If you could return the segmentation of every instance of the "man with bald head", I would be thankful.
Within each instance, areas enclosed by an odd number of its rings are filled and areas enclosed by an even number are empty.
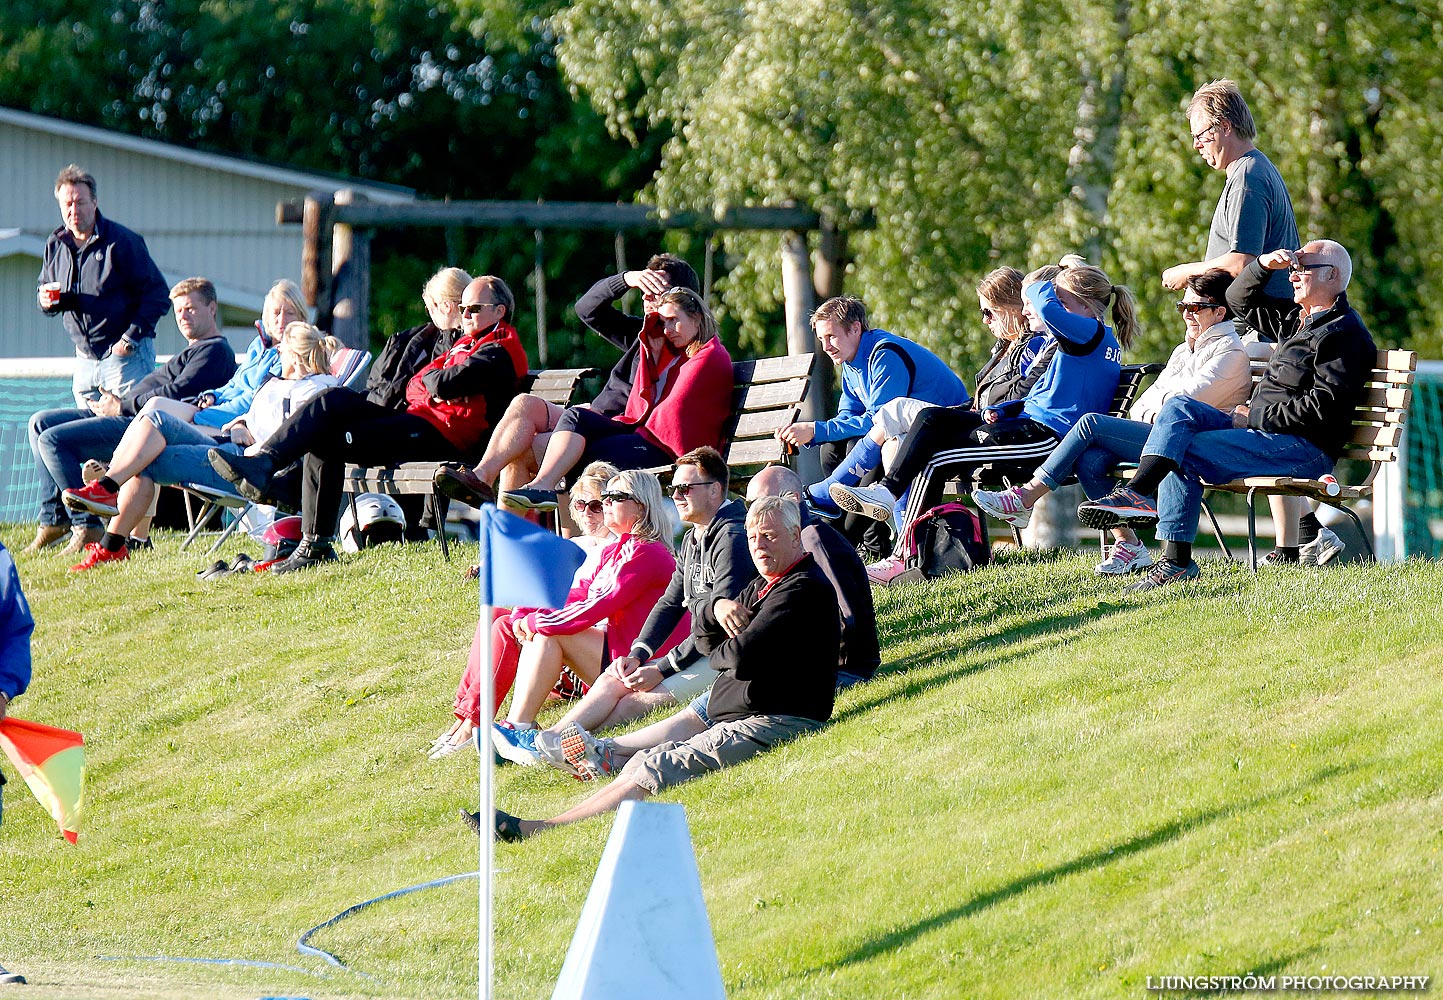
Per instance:
[[[1298,250],[1270,251],[1246,266],[1238,279],[1244,299],[1264,295],[1273,273],[1286,270],[1300,314],[1297,329],[1281,339],[1249,401],[1227,413],[1182,395],[1166,401],[1145,444],[1137,472],[1129,486],[1079,508],[1079,519],[1092,528],[1155,520],[1165,557],[1144,580],[1127,589],[1144,590],[1196,577],[1200,571],[1190,555],[1202,499],[1202,482],[1222,483],[1251,476],[1284,476],[1314,480],[1330,472],[1352,434],[1352,417],[1377,358],[1377,347],[1344,293],[1353,269],[1346,249],[1332,240],[1314,240]]]
[[[803,519],[801,543],[835,591],[841,621],[842,635],[837,680],[838,690],[872,677],[880,664],[879,644],[871,586],[865,566],[850,542],[834,528],[807,517],[807,505],[801,502],[806,495],[806,485],[795,471],[785,466],[767,466],[750,481],[746,497],[749,505],[764,496],[783,496],[799,503]]]

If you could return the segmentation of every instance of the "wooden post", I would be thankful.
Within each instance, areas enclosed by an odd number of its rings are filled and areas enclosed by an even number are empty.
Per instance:
[[[535,324],[539,367],[545,369],[548,365],[547,320],[546,313],[545,242],[542,230],[536,229],[534,233],[535,250],[534,255],[534,282]]]
[[[797,355],[817,351],[809,320],[816,303],[805,234],[795,231],[784,232],[781,242],[781,259],[785,309],[788,355]],[[817,420],[825,417],[831,398],[823,394],[824,390],[818,383],[818,370],[831,367],[824,355],[814,368],[812,383],[802,409],[801,420]],[[805,482],[812,483],[822,478],[819,449],[809,447],[801,449],[794,465]]]
[[[320,328],[329,330],[332,304],[332,232],[334,217],[334,192],[314,191],[306,194],[302,208],[303,243],[302,276],[302,292],[308,304],[317,310],[313,321]]]
[[[369,348],[368,310],[370,286],[370,232],[339,221],[333,228],[333,271],[334,283],[330,332],[346,346],[364,350]],[[366,201],[365,196],[348,189],[335,192],[336,206],[348,206]]]

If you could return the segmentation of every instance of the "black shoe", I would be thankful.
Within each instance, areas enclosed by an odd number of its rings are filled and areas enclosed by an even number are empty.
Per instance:
[[[270,481],[275,471],[275,462],[264,451],[254,456],[247,456],[212,448],[207,454],[210,464],[218,474],[235,485],[240,494],[257,503],[269,503],[271,498],[268,492]]]
[[[466,811],[463,807],[460,811],[461,818],[470,829],[479,836],[481,831],[480,816],[479,812]]]
[[[475,476],[470,469],[453,466],[443,466],[437,469],[433,479],[433,485],[438,492],[451,499],[475,508],[479,507],[486,503],[496,503],[496,492],[487,484]]]
[[[500,492],[499,497],[502,506],[512,510],[527,511],[555,511],[559,504],[557,492],[551,490],[529,489],[517,489]]]
[[[152,540],[148,537],[143,539],[132,536],[127,539],[127,547],[132,554],[142,551],[152,551],[154,547]]]
[[[308,568],[324,563],[338,561],[338,556],[330,539],[322,539],[305,537],[290,556],[272,566],[270,572],[280,574]]]

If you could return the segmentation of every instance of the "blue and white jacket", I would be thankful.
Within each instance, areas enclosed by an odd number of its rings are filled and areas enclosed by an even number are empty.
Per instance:
[[[932,352],[910,340],[879,329],[863,332],[854,359],[841,365],[841,397],[837,417],[815,423],[814,445],[859,437],[870,429],[875,412],[884,404],[896,398],[915,398],[941,407],[962,406],[969,402],[970,394],[960,378]]]
[[[1109,413],[1116,393],[1121,367],[1121,348],[1111,329],[1099,320],[1069,312],[1063,307],[1051,280],[1028,284],[1023,293],[1055,339],[1058,347],[1047,370],[1023,400],[1004,403],[992,408],[1004,417],[1022,414],[1062,437],[1087,413]]]
[[[263,333],[259,332],[248,347],[244,361],[224,385],[213,391],[216,402],[195,414],[193,422],[198,425],[218,428],[248,411],[256,392],[267,379],[281,374],[281,365],[277,346],[268,343]]]

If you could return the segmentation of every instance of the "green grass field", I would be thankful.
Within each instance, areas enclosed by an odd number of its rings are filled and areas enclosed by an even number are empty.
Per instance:
[[[1092,576],[1088,556],[1017,556],[968,577],[880,594],[884,674],[841,697],[833,725],[818,735],[665,796],[685,806],[728,993],[732,997],[1142,997],[1149,975],[1443,974],[1443,568],[1433,563],[1263,572],[1209,562],[1200,583],[1135,598]],[[476,755],[427,762],[423,749],[444,725],[476,616],[476,590],[430,546],[377,550],[304,575],[196,581],[201,556],[178,554],[170,537],[158,553],[71,578],[59,554],[17,559],[37,619],[35,680],[13,714],[85,733],[89,760],[86,814],[78,848],[67,844],[21,784],[11,781],[0,838],[0,963],[30,977],[24,997],[462,997],[476,994],[476,883],[469,880],[379,904],[315,936],[355,971],[335,970],[294,950],[300,933],[364,898],[476,867],[476,842],[456,817],[475,802]],[[549,997],[610,827],[605,818],[498,849],[498,996]],[[587,790],[553,771],[506,769],[498,775],[498,803],[524,816],[549,815]],[[293,970],[152,961],[150,957],[239,959],[293,966]],[[29,539],[19,527],[0,530],[13,552]]]

